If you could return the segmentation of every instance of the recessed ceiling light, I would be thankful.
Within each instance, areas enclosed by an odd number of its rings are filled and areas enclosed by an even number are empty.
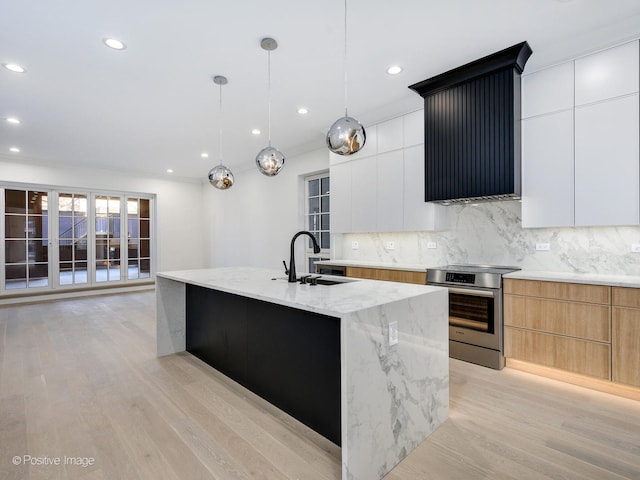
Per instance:
[[[397,65],[393,65],[387,68],[387,73],[391,75],[396,75],[402,72],[403,71],[402,67],[401,67]]]
[[[301,115],[305,115],[308,114],[308,109],[304,107],[300,107],[297,112]]]
[[[166,172],[168,173],[172,173],[175,171],[172,169],[167,169]]]
[[[16,147],[10,147],[9,150],[14,153],[19,153],[20,151],[20,149]]]
[[[11,63],[7,63],[9,64],[3,64],[4,67],[9,70],[16,73],[22,73],[26,72],[26,69],[20,65]]]
[[[209,157],[208,153],[204,152],[200,154],[201,158],[207,158]]]
[[[113,38],[103,38],[103,43],[107,46],[113,49],[119,50],[123,50],[127,48],[125,44],[121,41],[117,39]]]
[[[15,124],[20,124],[21,122],[20,120],[14,117],[7,117],[6,120],[8,123]]]
[[[258,128],[254,129],[250,132],[254,135],[260,135],[261,133],[261,132]]]

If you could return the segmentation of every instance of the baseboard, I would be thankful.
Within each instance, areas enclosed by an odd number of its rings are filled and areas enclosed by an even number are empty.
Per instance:
[[[28,294],[13,295],[8,297],[0,297],[0,305],[8,305],[45,302],[73,298],[94,296],[145,291],[151,290],[155,290],[155,282],[147,283],[135,285],[102,287],[87,289],[76,289],[56,292],[51,291]]]
[[[506,358],[506,367],[575,385],[635,400],[640,402],[640,388],[625,385],[589,377],[549,367],[539,365],[519,360]]]

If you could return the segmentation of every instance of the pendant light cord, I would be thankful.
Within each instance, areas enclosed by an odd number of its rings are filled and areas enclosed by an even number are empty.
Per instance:
[[[348,94],[347,83],[348,85],[347,76],[347,0],[344,0],[344,45],[343,60],[344,80],[344,87],[345,109],[345,117],[348,117],[348,111],[347,107],[348,103]]]
[[[271,63],[270,56],[272,51],[268,50],[268,133],[269,147],[272,147],[271,140]]]
[[[223,137],[222,132],[222,115],[223,111],[222,102],[222,84],[219,84],[219,114],[220,112],[219,119],[219,157],[220,165],[222,165],[222,141]]]

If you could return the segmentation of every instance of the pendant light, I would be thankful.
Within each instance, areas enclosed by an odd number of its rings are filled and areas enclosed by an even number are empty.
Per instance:
[[[208,174],[208,179],[212,186],[218,189],[225,190],[233,186],[234,181],[234,177],[230,169],[222,164],[222,85],[226,85],[228,82],[227,78],[223,76],[213,76],[213,82],[219,86],[219,109],[220,115],[219,138],[219,164],[211,169]]]
[[[343,59],[344,81],[345,115],[334,122],[330,128],[326,136],[326,142],[329,149],[334,153],[345,156],[351,155],[359,151],[364,145],[366,141],[366,133],[364,128],[360,122],[354,118],[348,116],[347,103],[347,0],[344,1],[344,48]]]
[[[271,52],[277,48],[277,42],[271,38],[263,38],[260,44],[262,48],[268,52],[268,133],[269,145],[258,153],[256,157],[256,164],[260,172],[267,176],[274,176],[278,174],[284,165],[285,159],[284,154],[276,148],[271,145],[271,71],[270,56]]]

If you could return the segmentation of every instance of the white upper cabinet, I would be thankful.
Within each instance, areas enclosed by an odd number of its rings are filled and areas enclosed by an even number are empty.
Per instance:
[[[403,152],[401,149],[377,155],[377,231],[392,232],[403,230],[403,218],[402,214],[404,206],[403,187],[404,177]]]
[[[638,93],[608,101],[582,107],[575,108],[575,225],[580,226],[609,225],[637,225],[640,220],[639,134],[640,126]]]
[[[377,124],[378,141],[377,144],[377,152],[378,154],[400,149],[403,147],[403,117],[399,117],[379,124]]]
[[[424,110],[420,110],[403,116],[404,124],[403,145],[405,148],[420,144],[424,144]]]
[[[425,202],[425,177],[424,144],[404,148],[404,188],[403,231],[431,231],[445,229],[447,207],[430,202]]]
[[[331,229],[333,233],[368,232],[420,231],[443,229],[446,221],[445,207],[424,201],[424,158],[423,111],[421,110],[370,127],[366,132],[369,140],[369,131],[375,132],[375,141],[368,148],[376,148],[366,156],[357,154],[345,158],[330,153],[331,197]]]
[[[522,118],[527,118],[539,115],[573,108],[574,96],[574,69],[573,62],[568,62],[527,75],[522,77]]]
[[[638,40],[623,45],[605,50],[601,52],[577,59],[575,63],[575,105],[578,106],[637,92],[639,91],[639,53]]]
[[[362,159],[358,159],[350,162],[351,168],[351,232],[377,232],[377,214],[376,210],[377,200],[377,166],[376,157],[367,157]]]
[[[351,195],[352,191],[351,184],[351,162],[330,165],[330,181],[331,185],[330,190],[330,228],[332,233],[342,233],[351,232]]]
[[[522,226],[526,228],[535,227],[553,227],[572,226],[574,222],[574,174],[573,109],[570,109],[522,120]]]
[[[523,77],[522,164],[522,221],[524,227],[597,226],[638,225],[640,221],[640,156],[639,151],[640,111],[639,90],[640,52],[638,41],[634,41]],[[570,81],[573,77],[574,105],[570,103],[571,94]]]
[[[528,228],[570,226],[574,225],[574,186],[573,117],[574,71],[573,62],[568,62],[527,75],[522,77],[522,226]]]

